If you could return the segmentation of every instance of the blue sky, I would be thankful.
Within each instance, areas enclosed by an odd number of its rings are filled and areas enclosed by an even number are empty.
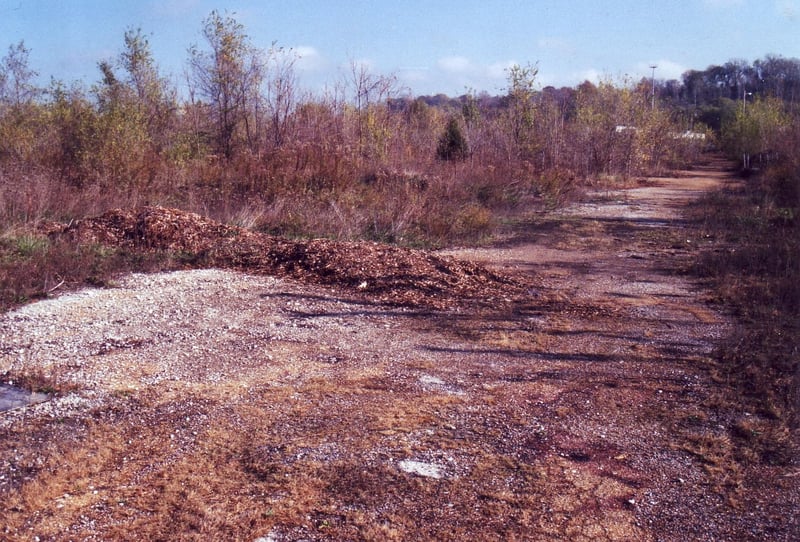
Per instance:
[[[463,94],[466,88],[497,93],[505,87],[505,69],[512,64],[539,63],[539,85],[572,85],[588,80],[650,77],[650,64],[657,64],[657,79],[679,78],[685,69],[701,69],[736,58],[751,61],[769,54],[800,58],[800,0],[559,0],[395,0],[391,2],[360,0],[136,0],[0,0],[0,52],[22,39],[31,51],[31,64],[47,82],[51,75],[64,81],[81,80],[89,84],[98,80],[97,61],[115,58],[121,50],[125,29],[139,27],[148,35],[161,70],[181,83],[190,44],[202,45],[201,22],[213,9],[232,14],[243,24],[255,45],[267,49],[273,42],[298,52],[299,84],[311,92],[345,79],[350,61],[367,63],[373,73],[393,74],[415,94]]]

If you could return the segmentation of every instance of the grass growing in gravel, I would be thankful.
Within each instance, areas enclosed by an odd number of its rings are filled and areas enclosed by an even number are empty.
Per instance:
[[[694,209],[695,218],[703,224],[704,235],[715,240],[714,249],[700,253],[692,271],[710,282],[719,301],[731,308],[741,326],[720,351],[719,379],[737,386],[746,402],[761,416],[783,422],[784,427],[800,428],[800,362],[798,358],[798,338],[800,334],[800,221],[797,214],[800,201],[800,174],[785,168],[747,179],[736,188],[712,194],[697,203]],[[751,442],[761,451],[762,458],[771,463],[789,460],[788,444],[790,439],[785,429],[773,433],[744,428],[738,434]]]
[[[24,232],[7,234],[0,239],[0,311],[5,311],[15,306],[46,297],[50,294],[88,284],[99,286],[107,285],[115,274],[136,271],[150,271],[171,269],[177,266],[176,258],[167,252],[161,251],[138,252],[95,245],[78,245],[63,239],[53,239],[41,233]]]

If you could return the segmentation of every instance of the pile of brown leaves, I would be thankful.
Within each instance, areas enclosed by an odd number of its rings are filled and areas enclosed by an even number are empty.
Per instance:
[[[369,242],[343,242],[324,239],[292,240],[249,231],[241,228],[225,225],[193,213],[161,207],[146,207],[135,210],[116,209],[99,216],[78,221],[56,234],[65,236],[79,244],[97,244],[140,251],[169,251],[181,255],[183,260],[195,267],[216,267],[294,279],[305,282],[339,287],[366,295],[377,301],[395,304],[424,306],[441,309],[467,301],[492,305],[518,298],[530,289],[529,285],[476,264],[451,258],[437,256],[428,252]]]

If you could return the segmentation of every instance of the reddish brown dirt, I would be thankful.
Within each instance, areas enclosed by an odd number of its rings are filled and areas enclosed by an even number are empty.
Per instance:
[[[714,375],[713,349],[734,324],[679,270],[707,240],[680,214],[683,206],[706,191],[734,181],[715,169],[647,181],[636,187],[589,194],[584,202],[520,222],[501,246],[433,254],[367,244],[286,241],[249,233],[170,210],[119,211],[66,230],[79,241],[186,251],[187,265],[227,268],[121,278],[114,288],[81,292],[26,306],[0,319],[0,373],[49,375],[67,392],[50,402],[0,414],[0,536],[10,540],[449,540],[796,540],[799,475],[797,464],[760,455],[749,446],[748,435],[768,430],[773,422],[745,409]]]

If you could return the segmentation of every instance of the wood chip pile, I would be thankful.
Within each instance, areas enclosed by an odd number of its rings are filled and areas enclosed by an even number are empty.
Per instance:
[[[342,242],[323,239],[305,240],[290,240],[222,224],[193,213],[161,207],[146,207],[135,210],[114,209],[96,217],[78,221],[58,232],[79,244],[97,244],[131,250],[157,250],[174,252],[195,267],[215,267],[295,279],[303,282],[334,286],[365,295],[374,300],[393,304],[423,306],[439,309],[447,308],[466,301],[492,305],[523,296],[531,286],[473,263],[435,255],[428,252],[369,242]]]

